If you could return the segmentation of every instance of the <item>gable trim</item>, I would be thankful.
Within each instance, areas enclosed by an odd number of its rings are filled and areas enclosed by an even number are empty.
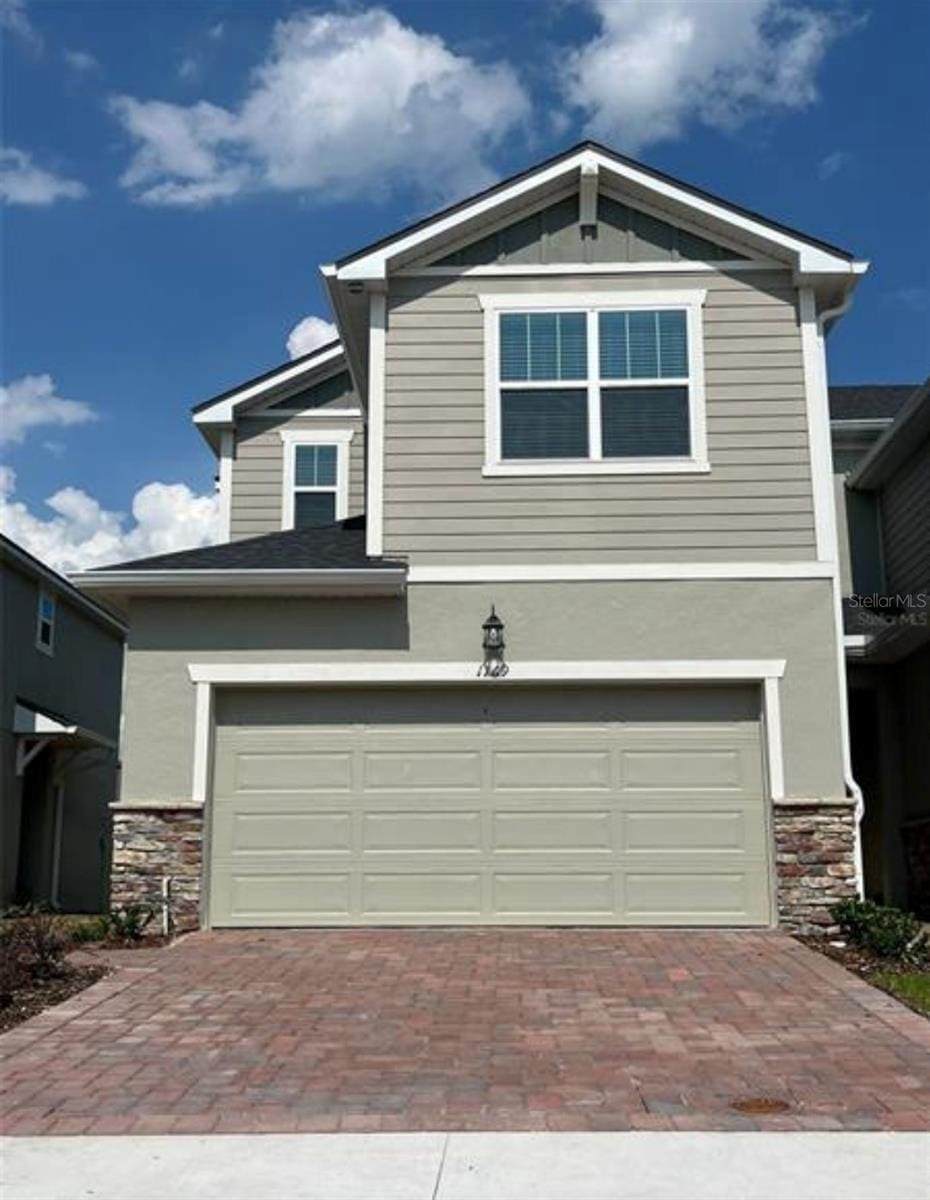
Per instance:
[[[575,170],[596,167],[618,176],[674,204],[679,204],[743,233],[787,250],[795,255],[797,268],[803,272],[855,273],[863,265],[855,263],[850,252],[809,237],[611,151],[596,143],[586,142],[517,176],[512,177],[468,200],[335,263],[335,274],[342,281],[385,279],[390,261],[438,236],[503,204]]]
[[[236,409],[245,403],[314,372],[324,365],[345,356],[340,340],[318,349],[300,360],[275,368],[271,371],[196,407],[193,411],[193,422],[198,425],[231,424],[234,419]]]
[[[790,269],[785,262],[773,259],[710,260],[640,261],[633,263],[578,263],[478,265],[474,266],[436,266],[405,268],[397,271],[394,276],[401,278],[434,277],[539,276],[649,274],[683,274],[725,272],[752,272]]]

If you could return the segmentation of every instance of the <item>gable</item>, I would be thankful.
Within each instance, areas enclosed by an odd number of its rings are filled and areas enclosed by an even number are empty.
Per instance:
[[[579,194],[575,192],[562,199],[425,264],[435,266],[533,265],[583,263],[737,260],[746,256],[604,194],[597,195],[597,224],[582,226],[579,220]]]
[[[341,408],[353,406],[356,399],[349,371],[342,371],[308,387],[296,390],[264,407],[264,411],[303,411],[328,407]]]

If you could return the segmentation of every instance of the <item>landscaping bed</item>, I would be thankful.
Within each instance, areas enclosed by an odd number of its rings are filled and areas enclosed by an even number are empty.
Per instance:
[[[930,1017],[930,940],[925,929],[914,915],[888,906],[877,905],[869,901],[845,901],[831,910],[842,931],[842,939],[826,939],[822,937],[800,937],[801,941],[892,996],[923,1016]]]
[[[55,1005],[62,1003],[99,980],[109,973],[109,968],[102,964],[76,966],[66,965],[61,975],[54,978],[28,980],[5,997],[0,997],[0,1034]]]

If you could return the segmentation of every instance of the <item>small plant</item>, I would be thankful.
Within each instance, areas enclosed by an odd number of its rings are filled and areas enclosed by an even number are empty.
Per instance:
[[[831,908],[831,913],[850,942],[882,957],[918,962],[924,961],[930,952],[926,936],[919,921],[914,915],[891,906],[880,905],[871,901],[846,900]]]
[[[59,916],[39,906],[31,905],[9,911],[9,920],[4,927],[4,956],[10,955],[25,975],[37,981],[61,977],[67,973],[66,956],[73,944],[66,924]]]
[[[106,919],[108,936],[116,940],[131,942],[139,941],[143,938],[145,930],[154,917],[154,910],[148,906],[140,905],[130,905],[122,908],[111,910]]]
[[[18,954],[12,924],[8,922],[0,926],[0,1008],[6,1007],[12,1003],[14,993],[23,984],[24,972]]]
[[[108,932],[108,918],[104,915],[86,917],[77,917],[69,920],[68,927],[70,935],[75,943],[80,944],[99,942],[106,939]]]

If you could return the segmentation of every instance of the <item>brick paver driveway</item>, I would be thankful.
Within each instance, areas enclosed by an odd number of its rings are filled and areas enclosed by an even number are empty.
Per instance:
[[[672,1129],[926,1129],[930,1103],[930,1024],[789,938],[775,933],[518,929],[223,932],[195,934],[169,949],[127,957],[130,964],[69,1002],[2,1037],[5,1129],[12,1133],[540,1129],[573,1130]],[[787,1115],[748,1118],[733,1112],[733,1100],[761,1096],[787,1101]]]

